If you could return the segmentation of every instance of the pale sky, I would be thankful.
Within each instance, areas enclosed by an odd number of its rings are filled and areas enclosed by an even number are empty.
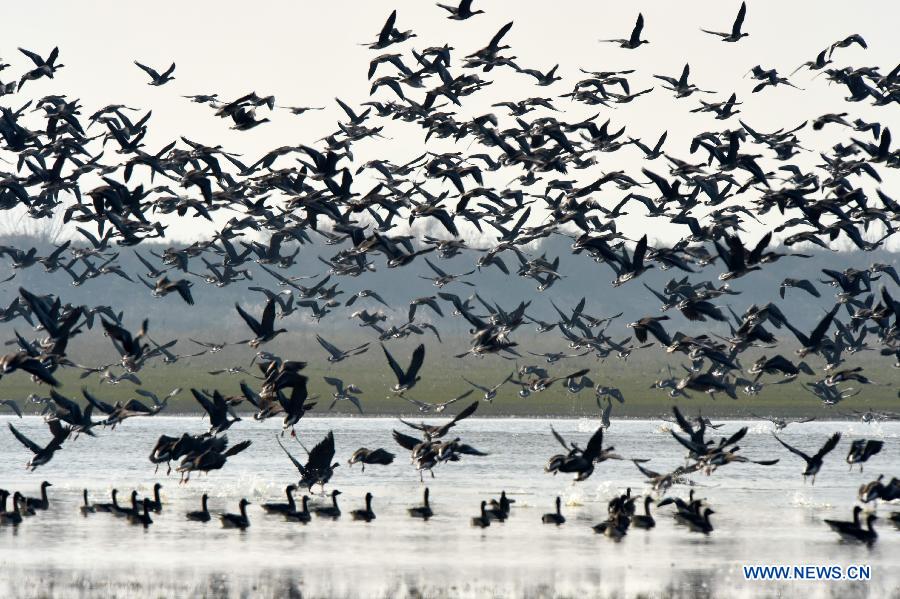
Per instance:
[[[600,111],[599,123],[611,117],[613,131],[626,124],[628,133],[652,145],[663,130],[670,131],[665,148],[674,156],[696,162],[704,158],[687,153],[690,138],[699,131],[740,127],[736,118],[716,122],[710,115],[688,113],[702,100],[718,101],[737,91],[744,121],[762,132],[791,126],[828,112],[842,112],[891,127],[900,141],[900,122],[896,105],[881,107],[843,102],[848,90],[802,70],[790,79],[805,91],[782,87],[751,94],[754,82],[743,75],[756,63],[785,75],[835,41],[856,32],[868,40],[868,51],[855,46],[835,51],[836,65],[879,66],[885,74],[900,60],[900,40],[896,33],[900,2],[749,2],[744,28],[751,36],[731,45],[698,29],[729,30],[741,2],[509,2],[475,0],[474,6],[487,12],[462,22],[447,20],[443,9],[424,1],[238,2],[156,2],[152,4],[114,1],[74,2],[49,0],[8,3],[3,8],[5,27],[0,57],[14,66],[0,73],[4,82],[28,69],[30,62],[15,49],[20,45],[45,56],[58,44],[63,65],[55,79],[27,83],[22,97],[0,97],[2,104],[16,108],[29,98],[57,92],[81,99],[83,119],[103,105],[116,102],[154,111],[144,150],[154,152],[180,135],[240,153],[248,165],[268,150],[281,145],[308,144],[336,129],[335,121],[343,115],[332,99],[337,95],[354,107],[369,99],[368,61],[382,52],[402,52],[407,65],[415,64],[409,51],[449,42],[454,48],[451,72],[460,74],[461,57],[483,47],[506,21],[516,23],[504,40],[519,66],[545,71],[558,62],[563,80],[549,87],[535,87],[530,77],[502,68],[480,76],[496,83],[463,100],[462,118],[494,110],[505,127],[515,124],[502,108],[489,108],[494,101],[532,96],[555,97],[568,92],[581,75],[579,67],[591,70],[638,69],[630,78],[633,91],[655,86],[653,93],[616,108],[590,107],[557,97],[558,118],[574,122]],[[214,117],[212,108],[188,102],[182,95],[212,92],[230,100],[253,90],[262,95],[274,94],[280,106],[326,106],[326,110],[296,117],[284,111],[259,111],[273,121],[248,132],[229,131],[230,122]],[[389,139],[368,139],[354,146],[357,164],[374,157],[388,157],[398,164],[423,152],[424,131],[418,126],[391,121],[383,131]],[[639,177],[641,165],[666,175],[664,161],[644,162],[637,148],[630,147],[600,158],[599,166],[556,178],[594,179],[603,172],[621,169]],[[808,128],[800,134],[804,146],[813,150],[798,160],[806,167],[820,162],[818,153],[856,133],[833,125],[817,133]],[[380,52],[358,44],[373,41],[391,9],[398,9],[397,28],[414,30],[418,37]],[[691,82],[719,93],[676,100],[652,74],[678,76],[685,62],[691,64]],[[646,17],[643,38],[652,42],[632,52],[597,40],[629,36],[639,10]],[[174,82],[154,88],[133,59],[163,71],[173,60],[177,63]],[[169,233],[184,240],[196,234],[197,219],[173,224]],[[880,167],[885,192],[900,200],[896,173]],[[429,143],[429,149],[476,151],[467,138],[458,144]],[[647,229],[647,219],[627,216],[624,229]],[[614,205],[625,193],[612,188],[604,201]],[[505,171],[493,184],[500,186],[520,172]],[[365,193],[372,184],[361,177],[353,188]],[[393,100],[393,93],[383,88],[372,99]],[[108,145],[106,161],[122,159]],[[651,235],[665,236],[651,220]],[[395,73],[388,64],[376,76]],[[873,181],[863,181],[874,198]],[[409,93],[420,101],[424,90]],[[292,157],[275,164],[288,167]]]

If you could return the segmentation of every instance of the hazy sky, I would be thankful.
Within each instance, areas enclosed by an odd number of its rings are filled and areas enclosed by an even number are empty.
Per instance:
[[[45,55],[57,44],[64,67],[54,79],[26,83],[25,98],[60,92],[81,99],[85,116],[108,102],[154,110],[145,149],[154,152],[179,135],[241,153],[248,164],[273,147],[311,142],[335,130],[335,121],[342,115],[332,99],[337,95],[354,106],[369,99],[368,60],[382,52],[404,52],[449,42],[455,49],[451,71],[458,75],[462,56],[483,47],[504,22],[516,22],[504,40],[519,66],[546,70],[558,63],[564,80],[542,89],[528,76],[503,68],[481,76],[496,83],[463,101],[462,117],[488,112],[497,100],[534,96],[555,97],[570,91],[582,68],[594,70],[638,69],[630,76],[633,90],[656,87],[653,93],[614,110],[557,100],[560,117],[572,122],[601,111],[599,122],[611,117],[614,130],[626,124],[628,134],[651,142],[668,129],[667,151],[685,160],[703,160],[688,153],[689,139],[699,131],[739,126],[735,118],[724,123],[688,111],[704,100],[723,100],[734,90],[743,102],[741,117],[760,131],[789,127],[827,112],[849,112],[851,117],[879,121],[900,133],[897,108],[844,103],[847,90],[800,71],[791,80],[805,91],[782,87],[751,94],[754,82],[743,75],[757,63],[786,75],[836,40],[855,32],[864,35],[870,49],[840,48],[834,57],[838,65],[894,67],[900,56],[896,25],[900,18],[899,2],[750,2],[744,28],[751,37],[729,45],[699,31],[699,27],[728,31],[740,4],[736,1],[650,2],[507,2],[475,0],[474,6],[487,12],[463,22],[447,21],[444,10],[424,1],[238,2],[156,2],[152,4],[112,1],[72,2],[9,2],[3,8],[5,27],[0,57],[13,66],[0,74],[4,82],[25,71],[30,62],[15,49],[19,45]],[[230,121],[215,118],[211,108],[181,98],[182,94],[215,93],[228,100],[251,91],[275,95],[280,106],[326,106],[326,110],[297,117],[283,111],[260,113],[274,121],[247,132],[229,131]],[[399,163],[423,152],[424,131],[416,125],[389,123],[384,132],[389,139],[363,141],[354,147],[358,162],[373,157],[388,157]],[[622,168],[637,176],[642,165],[666,174],[664,162],[644,163],[636,148],[600,156],[601,164],[586,171],[574,171],[567,178],[594,179],[603,172]],[[372,51],[358,44],[372,41],[393,8],[398,10],[397,28],[414,30],[419,37],[384,51]],[[675,100],[651,74],[678,76],[685,62],[691,62],[691,81],[719,93]],[[799,160],[806,166],[820,162],[817,155],[852,132],[831,125],[821,132],[802,131],[803,146],[814,150]],[[652,42],[633,52],[597,40],[628,36],[639,10],[645,15],[644,38]],[[162,70],[175,60],[176,80],[158,89],[147,85],[147,76],[131,63],[134,59]],[[197,220],[172,226],[174,237],[190,237],[196,230]],[[896,198],[898,177],[882,168],[885,190]],[[631,217],[625,228],[647,228],[646,219]],[[613,204],[625,193],[614,189],[603,201]],[[0,102],[16,107],[26,99],[6,96]],[[507,171],[493,183],[500,185],[519,173]],[[385,88],[374,95],[381,100],[395,99]],[[353,186],[365,193],[371,182],[362,180]],[[466,139],[454,149],[474,151]],[[650,232],[660,234],[657,221],[651,221]],[[389,64],[379,74],[394,74]],[[420,101],[423,91],[410,92]],[[276,164],[287,167],[292,157]],[[439,142],[433,149],[450,149]]]

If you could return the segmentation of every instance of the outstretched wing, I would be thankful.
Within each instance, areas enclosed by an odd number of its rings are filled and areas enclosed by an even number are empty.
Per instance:
[[[602,449],[603,437],[603,428],[601,425],[590,439],[584,451],[584,455],[586,459],[592,459],[600,454]]]
[[[43,448],[39,446],[21,433],[10,423],[8,423],[8,427],[16,438],[27,448],[33,453],[36,454],[42,451]]]
[[[422,442],[418,439],[402,433],[396,430],[393,430],[393,437],[396,442],[403,447],[408,450],[412,451],[415,447]]]
[[[810,461],[810,457],[803,452],[789,445],[780,439],[777,435],[773,433],[773,437],[782,445],[791,452],[801,457],[806,461]]]
[[[107,414],[111,414],[115,408],[111,405],[96,398],[86,389],[82,387],[82,394],[89,403],[96,409],[102,412]]]
[[[279,445],[300,473],[305,477],[306,471],[304,467],[298,460],[293,457],[290,453],[283,445],[277,433],[275,437]]]
[[[551,432],[556,440],[561,444],[566,451],[568,451],[571,449],[562,436],[554,429],[551,424]]]
[[[157,81],[160,77],[160,74],[156,70],[152,68],[142,64],[134,60],[134,64],[144,71],[152,78]]]
[[[335,453],[334,439],[333,432],[329,431],[325,438],[321,441],[309,452],[308,467],[315,470],[328,468],[331,464]]]
[[[387,359],[388,363],[394,374],[398,382],[404,378],[405,374],[399,365],[383,344],[381,344],[384,353]]]
[[[475,401],[457,414],[451,421],[454,424],[470,416],[477,410],[479,403],[478,401]]]
[[[333,356],[338,356],[342,353],[339,349],[319,335],[317,333],[316,338],[318,342],[327,352]]]
[[[235,303],[235,307],[238,313],[248,326],[256,335],[260,335],[260,324],[256,320],[256,319],[243,310],[238,303]]]
[[[841,432],[837,432],[832,435],[815,456],[820,459],[822,458],[836,447],[841,437]]]
[[[659,473],[648,469],[644,467],[636,460],[632,460],[635,465],[639,470],[644,475],[649,478],[656,478],[660,476]]]

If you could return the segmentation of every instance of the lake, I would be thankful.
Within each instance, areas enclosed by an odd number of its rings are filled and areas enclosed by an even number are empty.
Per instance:
[[[165,465],[156,473],[147,456],[159,435],[203,432],[209,424],[199,417],[161,417],[129,419],[114,431],[97,428],[97,438],[70,439],[49,464],[29,473],[23,467],[31,455],[8,432],[6,421],[42,445],[50,435],[39,417],[0,418],[0,487],[37,496],[41,480],[51,480],[50,509],[17,527],[0,527],[0,596],[229,597],[720,597],[796,595],[798,588],[808,597],[895,597],[900,586],[900,533],[885,518],[894,506],[880,506],[879,540],[872,548],[843,542],[822,522],[823,518],[849,519],[859,485],[879,475],[898,476],[900,423],[818,422],[788,426],[782,439],[813,454],[833,431],[845,434],[812,485],[802,481],[803,462],[775,442],[768,422],[727,421],[712,437],[727,436],[744,424],[751,428],[740,444],[742,454],[753,459],[781,458],[777,465],[731,464],[710,475],[694,474],[695,492],[712,504],[714,531],[706,537],[675,524],[671,506],[658,509],[655,530],[632,530],[618,543],[593,532],[590,526],[606,518],[607,502],[630,486],[636,495],[650,491],[644,477],[630,461],[605,461],[586,482],[574,483],[569,475],[553,476],[542,471],[548,458],[562,450],[550,434],[551,423],[565,438],[583,445],[599,423],[593,420],[471,419],[461,422],[452,432],[489,455],[441,465],[422,484],[405,451],[391,439],[391,429],[414,433],[392,418],[305,418],[297,427],[298,436],[308,448],[333,429],[340,466],[326,489],[339,488],[344,518],[301,525],[262,512],[260,502],[284,500],[284,487],[299,476],[275,441],[281,422],[240,421],[227,432],[232,443],[251,438],[253,445],[221,469],[179,485],[177,473],[166,476]],[[604,442],[626,458],[651,458],[648,467],[664,473],[683,463],[685,451],[666,431],[667,423],[657,420],[614,420]],[[147,531],[107,514],[80,515],[81,490],[88,488],[93,501],[106,502],[114,485],[127,497],[133,487],[148,495],[155,481],[162,482],[164,508]],[[867,582],[760,582],[744,580],[743,564],[871,565],[872,579]],[[223,529],[217,520],[206,524],[185,521],[184,512],[198,509],[202,492],[210,495],[210,510],[236,512],[239,498],[248,497],[251,527],[244,532]],[[481,500],[498,496],[503,489],[515,500],[510,519],[483,530],[469,526]],[[859,472],[844,462],[851,438],[884,438],[886,447]],[[350,454],[360,446],[386,448],[398,456],[390,466],[346,467]],[[427,523],[409,518],[405,508],[421,503],[423,486],[429,486],[435,517]],[[350,520],[348,511],[362,506],[365,492],[372,491],[377,518],[369,524]],[[540,522],[560,494],[567,523],[558,528]],[[282,442],[299,458],[306,457],[299,445],[285,434]],[[686,496],[689,488],[676,485],[668,495]]]

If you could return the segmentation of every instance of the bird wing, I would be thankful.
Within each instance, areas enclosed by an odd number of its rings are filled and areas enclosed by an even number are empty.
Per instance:
[[[736,37],[740,35],[741,31],[740,32],[746,13],[746,2],[742,2],[742,3],[732,27],[732,36]]]
[[[212,417],[217,411],[216,407],[213,404],[202,392],[194,388],[189,389],[196,400],[207,413]]]
[[[384,353],[388,361],[388,363],[394,374],[397,379],[398,383],[404,378],[405,374],[399,365],[383,344],[381,344]]]
[[[99,410],[107,414],[111,414],[115,409],[113,406],[96,398],[86,389],[82,387],[82,393],[85,398],[94,408]]]
[[[815,457],[820,459],[833,450],[837,445],[841,437],[841,433],[839,432],[834,433],[817,453]]]
[[[334,357],[341,355],[341,351],[333,345],[317,334],[316,338],[319,344],[328,352]]]
[[[279,445],[300,473],[305,476],[306,470],[302,464],[298,460],[294,458],[291,454],[283,445],[277,433],[275,437]]]
[[[43,449],[20,432],[10,423],[8,423],[8,427],[16,438],[27,448],[34,454],[40,453]]]
[[[639,43],[640,39],[640,35],[644,25],[644,19],[642,13],[639,13],[635,25],[631,34],[629,42],[633,45]]]
[[[592,436],[588,442],[586,447],[583,453],[586,459],[590,460],[599,455],[602,450],[603,436],[603,428],[601,425]]]
[[[494,36],[489,42],[488,47],[495,49],[498,47],[501,40],[511,28],[513,25],[512,21],[503,26]]]
[[[274,330],[275,310],[275,306],[276,302],[274,298],[271,298],[267,303],[263,311],[262,318],[260,322],[260,326],[264,332],[270,332]]]
[[[635,465],[644,476],[651,479],[659,477],[660,475],[659,473],[648,469],[644,467],[636,460],[632,460]]]
[[[248,326],[253,331],[255,335],[259,335],[261,331],[260,323],[256,321],[256,319],[242,309],[238,303],[235,303],[235,307],[238,313]]]
[[[673,406],[673,413],[675,417],[677,423],[682,430],[689,435],[693,437],[694,431],[692,425],[688,421],[681,413],[677,406]]]
[[[484,392],[488,392],[489,390],[488,388],[481,385],[475,383],[463,376],[460,376],[463,380],[477,389]]]
[[[572,448],[568,445],[563,437],[554,429],[551,424],[551,432],[554,437],[563,447],[567,452]]]
[[[325,376],[327,377],[323,377],[325,382],[330,385],[336,388],[340,393],[343,389],[343,380],[333,377],[329,377]]]
[[[743,427],[737,431],[730,437],[723,442],[721,446],[731,445],[739,441],[745,436],[748,431],[748,427]]]
[[[393,430],[393,437],[396,442],[403,447],[408,450],[412,451],[415,447],[422,442],[418,439],[402,433],[396,430]]]
[[[470,416],[477,410],[479,403],[478,401],[475,401],[457,414],[451,421],[454,424]],[[466,395],[464,395],[455,399],[460,399]]]
[[[424,344],[421,344],[414,350],[409,368],[406,374],[409,379],[414,380],[424,361],[425,353],[425,348]]]
[[[803,452],[789,445],[783,441],[776,435],[773,432],[773,437],[782,445],[791,452],[799,456],[809,463],[810,457]]]
[[[157,80],[160,78],[160,74],[156,70],[152,68],[142,64],[134,60],[134,64],[144,71],[155,80]]]
[[[426,257],[424,260],[429,267],[440,277],[444,277],[447,276],[445,272],[435,265]]]
[[[812,343],[816,343],[822,339],[830,326],[835,315],[840,307],[841,304],[838,303],[829,311],[812,332],[809,338]]]
[[[15,400],[0,400],[0,405],[5,405],[9,407],[19,418],[23,417],[21,410]]]
[[[325,438],[313,447],[309,454],[307,465],[310,469],[324,469],[330,466],[334,457],[335,451],[333,431],[329,431]]]
[[[378,42],[380,45],[384,45],[390,41],[396,19],[397,13],[395,9],[388,17],[379,33]]]

